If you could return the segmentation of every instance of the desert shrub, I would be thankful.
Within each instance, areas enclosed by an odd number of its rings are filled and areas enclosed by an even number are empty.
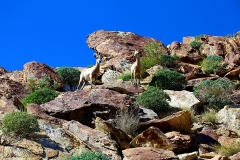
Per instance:
[[[204,118],[202,118],[204,122],[209,122],[213,124],[216,124],[218,120],[217,119],[217,115],[216,111],[211,109],[211,110],[204,112],[203,117]]]
[[[117,78],[124,80],[122,81],[129,81],[131,78],[131,74],[129,73],[125,73],[121,75]]]
[[[232,92],[236,87],[236,85],[232,82],[229,80],[221,78],[216,79],[218,80],[206,80],[201,82],[194,86],[193,91],[194,94],[202,103],[210,105],[209,106],[209,108],[221,109],[226,105],[231,104],[231,96]]]
[[[43,73],[41,78],[37,80],[31,77],[32,76],[28,77],[27,83],[27,87],[29,92],[32,93],[37,90],[39,89],[46,88],[52,89],[55,90],[59,88],[60,86],[60,84],[54,80],[52,84],[52,82],[51,78],[45,74],[44,75]]]
[[[235,154],[240,152],[240,143],[235,143],[237,144],[228,145],[230,146],[215,145],[213,147],[214,152],[219,154],[225,156],[229,157]]]
[[[159,57],[160,57],[162,53],[161,46],[159,43],[153,42],[149,42],[151,43],[148,43],[143,46],[144,50],[144,51],[146,54],[146,56],[142,58],[141,57],[142,68],[143,66],[142,71],[142,76],[146,71],[146,70],[152,67],[157,64],[159,64]]]
[[[220,63],[222,62],[220,61],[223,61],[223,57],[216,55],[211,55],[213,56],[208,56],[205,60],[203,65],[204,67],[203,71],[208,74],[211,73],[215,73],[220,70],[224,68],[224,65]]]
[[[168,111],[170,108],[169,103],[166,101],[171,99],[170,98],[169,95],[162,90],[157,87],[149,86],[147,90],[142,93],[142,94],[137,97],[136,102],[138,104],[142,105],[143,107],[151,109],[156,112],[164,111]]]
[[[137,131],[139,127],[140,122],[140,118],[138,114],[139,112],[139,108],[130,108],[126,109],[122,109],[118,110],[116,116],[114,120],[114,122],[116,125],[116,127],[120,129],[129,135],[131,135],[135,137],[138,134]]]
[[[28,103],[32,103],[39,104],[39,105],[50,101],[54,99],[60,94],[54,90],[48,89],[49,88],[45,88],[37,90],[24,98],[22,102],[25,107]]]
[[[80,71],[77,69],[70,67],[61,67],[57,69],[57,72],[62,79],[63,79],[64,83],[69,85],[71,89],[72,90],[73,90],[73,86],[77,84],[78,84],[80,76]]]
[[[2,130],[3,134],[8,134],[13,133],[17,135],[26,135],[34,132],[38,132],[40,131],[39,127],[38,122],[36,119],[32,114],[28,114],[27,112],[11,112],[13,113],[6,114],[3,119],[2,121],[2,125],[0,128]]]
[[[177,61],[178,63],[179,57],[176,55],[172,56],[167,54],[162,54],[159,58],[159,64],[166,67],[173,68],[177,66]]]
[[[155,86],[160,88],[164,90],[164,89],[175,90],[182,90],[185,86],[187,83],[183,75],[175,71],[168,70],[164,70],[155,74],[150,83],[150,86]]]
[[[195,40],[191,42],[190,45],[191,47],[197,50],[199,50],[202,44],[202,43]]]
[[[69,160],[109,160],[111,159],[106,156],[100,153],[96,152],[85,152],[81,154],[76,156],[71,157]]]

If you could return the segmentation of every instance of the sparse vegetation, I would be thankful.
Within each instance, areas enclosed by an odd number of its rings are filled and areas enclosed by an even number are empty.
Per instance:
[[[217,114],[215,110],[211,109],[208,111],[204,112],[203,117],[204,118],[202,118],[204,122],[209,122],[213,124],[216,124],[218,120],[217,119]]]
[[[130,108],[128,109],[122,109],[118,110],[116,116],[114,120],[114,122],[116,125],[116,127],[120,129],[129,135],[136,136],[138,134],[137,131],[139,127],[140,122],[140,118],[138,114],[139,110],[139,108]]]
[[[199,51],[202,44],[203,43],[198,41],[201,39],[202,35],[198,35],[200,36],[196,36],[194,40],[190,43],[190,46],[194,49]]]
[[[94,66],[95,65],[88,65],[87,68],[90,68]]]
[[[235,154],[240,152],[240,143],[235,143],[237,144],[228,145],[230,146],[215,145],[213,147],[215,152],[221,155],[229,157]]]
[[[178,63],[179,57],[176,55],[172,56],[167,54],[162,54],[159,58],[159,64],[166,67],[173,68],[177,66],[177,61]]]
[[[54,99],[60,94],[54,90],[48,89],[49,88],[44,88],[42,89],[37,90],[26,97],[24,98],[22,102],[24,106],[27,106],[28,103],[32,103],[39,104],[39,105],[50,101]]]
[[[57,69],[57,72],[59,76],[63,79],[64,83],[69,85],[72,91],[74,90],[73,87],[73,86],[78,84],[80,78],[80,74],[81,72],[77,69],[70,67],[61,67]]]
[[[157,87],[149,86],[147,90],[142,93],[142,94],[137,97],[136,102],[138,104],[142,105],[143,107],[151,109],[155,111],[155,112],[168,111],[170,110],[170,107],[167,101],[167,100],[171,100],[170,99],[169,95],[162,90]]]
[[[80,155],[71,157],[69,160],[109,160],[111,159],[106,156],[100,153],[96,152],[85,152],[81,154]]]
[[[159,57],[160,57],[162,53],[162,49],[161,45],[155,42],[150,42],[152,43],[145,44],[144,47],[144,51],[146,54],[146,56],[142,58],[141,57],[142,68],[143,66],[142,71],[142,75],[144,78],[144,72],[145,74],[146,70],[152,67],[157,64],[159,64]]]
[[[11,112],[13,113],[6,114],[3,119],[2,121],[2,125],[0,128],[2,130],[3,134],[9,134],[13,133],[19,136],[24,136],[34,132],[38,132],[40,131],[39,127],[38,122],[34,116],[25,112]]]
[[[151,86],[160,87],[158,88],[165,90],[163,89],[176,90],[182,90],[185,86],[187,83],[183,75],[175,71],[167,70],[163,70],[154,75],[154,78],[153,76],[152,80],[149,85]]]
[[[131,78],[131,74],[129,73],[125,73],[121,75],[117,78],[124,80],[122,81],[129,81]]]
[[[58,82],[54,81],[53,80],[53,84],[51,78],[45,74],[42,74],[42,77],[38,80],[35,79],[30,76],[28,78],[27,83],[27,87],[29,92],[32,93],[37,90],[39,89],[46,88],[52,89],[55,90],[59,88],[60,86],[60,84]]]
[[[210,107],[208,108],[218,109],[222,109],[224,106],[232,103],[230,95],[231,97],[232,92],[236,87],[236,85],[232,82],[229,80],[221,78],[216,79],[218,80],[206,80],[201,82],[194,86],[193,91],[194,89],[194,95],[203,103],[208,105]]]
[[[223,57],[216,55],[211,55],[213,56],[208,56],[203,63],[204,68],[203,71],[208,74],[211,73],[215,73],[220,70],[223,69],[224,69],[224,65],[221,62],[223,61]]]

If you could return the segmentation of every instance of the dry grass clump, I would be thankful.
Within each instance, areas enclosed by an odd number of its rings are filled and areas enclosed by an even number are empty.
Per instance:
[[[215,152],[224,156],[230,157],[231,156],[239,152],[240,152],[240,143],[235,143],[237,144],[226,146],[218,145],[214,145],[213,147]]]

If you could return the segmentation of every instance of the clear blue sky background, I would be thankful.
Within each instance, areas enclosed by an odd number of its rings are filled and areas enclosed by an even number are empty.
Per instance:
[[[44,63],[52,67],[70,66],[73,67],[85,67],[91,64],[95,64],[95,60],[92,55],[94,51],[88,48],[86,42],[87,36],[95,31],[100,30],[132,32],[142,36],[150,37],[160,40],[166,45],[174,41],[182,41],[183,36],[194,36],[202,34],[207,34],[219,36],[223,36],[235,33],[240,30],[240,0],[146,0],[68,0],[0,0],[0,65],[9,71],[18,70],[22,70],[25,63],[32,61]]]

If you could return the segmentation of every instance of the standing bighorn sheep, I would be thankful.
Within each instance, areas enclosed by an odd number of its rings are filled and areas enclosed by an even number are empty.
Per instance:
[[[94,66],[90,68],[85,69],[81,72],[80,77],[79,83],[77,87],[77,89],[78,89],[82,82],[83,81],[84,81],[82,86],[80,90],[83,89],[83,88],[89,80],[90,82],[91,80],[91,90],[92,88],[93,80],[95,83],[100,73],[100,64],[102,61],[102,56],[98,53],[94,53],[94,55],[92,55],[96,58],[96,62],[95,66]]]
[[[135,58],[136,56],[136,60],[131,67],[131,84],[134,85],[139,85],[140,83],[140,76],[142,69],[142,65],[140,61],[140,52],[136,50],[135,49],[134,56]]]

